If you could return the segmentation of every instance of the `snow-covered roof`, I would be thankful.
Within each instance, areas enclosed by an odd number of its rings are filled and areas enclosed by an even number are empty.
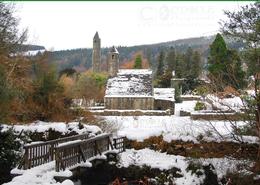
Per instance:
[[[175,101],[174,95],[175,91],[175,89],[173,88],[154,88],[154,97],[155,99],[164,100]]]
[[[119,70],[116,77],[111,78],[108,80],[105,95],[105,97],[149,97],[153,96],[152,77],[152,71],[147,69],[126,69],[122,70]]]

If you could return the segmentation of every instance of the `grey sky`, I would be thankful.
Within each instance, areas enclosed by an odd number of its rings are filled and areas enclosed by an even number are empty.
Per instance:
[[[54,50],[92,47],[92,38],[97,30],[101,38],[102,47],[117,45],[128,46],[135,45],[155,43],[174,40],[184,38],[210,35],[216,33],[219,28],[218,20],[226,18],[223,13],[223,9],[232,11],[238,9],[242,5],[249,4],[249,2],[239,2],[236,1],[232,2],[17,2],[18,11],[17,16],[21,17],[20,28],[29,28],[29,36],[28,43],[42,45],[49,49],[54,49]]]

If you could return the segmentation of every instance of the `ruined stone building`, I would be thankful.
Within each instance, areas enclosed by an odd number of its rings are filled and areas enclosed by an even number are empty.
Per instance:
[[[104,100],[105,105],[105,109],[120,110],[138,110],[136,109],[145,110],[170,110],[171,114],[174,114],[174,107],[175,103],[174,94],[174,88],[153,88],[152,81],[152,71],[148,69],[121,69],[115,77],[108,79]]]
[[[125,110],[123,109],[130,110],[138,109],[147,110],[152,110],[154,102],[152,87],[152,71],[148,70],[136,70],[127,69],[123,70],[120,70],[115,77],[109,79],[107,83],[106,91],[104,99],[106,109],[118,109]]]

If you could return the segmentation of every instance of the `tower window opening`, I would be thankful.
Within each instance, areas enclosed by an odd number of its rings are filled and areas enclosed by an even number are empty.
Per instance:
[[[112,59],[114,59],[114,55],[112,55]]]

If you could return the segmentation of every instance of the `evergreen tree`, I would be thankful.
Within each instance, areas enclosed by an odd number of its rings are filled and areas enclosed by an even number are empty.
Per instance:
[[[141,55],[137,55],[136,59],[135,60],[134,69],[142,69],[142,60]]]
[[[192,68],[191,73],[191,77],[195,79],[196,78],[198,78],[202,71],[202,65],[201,56],[199,52],[198,51],[194,51],[196,52],[193,52],[192,59],[191,70]]]
[[[25,40],[27,31],[26,30],[22,32],[22,33],[18,31],[18,25],[19,21],[18,20],[14,15],[14,5],[10,3],[2,2],[0,2],[0,50],[0,55],[7,55],[16,51],[17,51],[18,47],[20,47],[24,40]],[[17,34],[20,33],[22,34]]]
[[[163,75],[164,71],[164,52],[162,51],[160,51],[158,58],[158,65],[157,66],[156,77],[159,78]]]
[[[165,60],[167,66],[167,70],[173,72],[171,71],[176,70],[177,65],[176,60],[176,52],[174,48],[171,48],[169,52],[168,52],[166,57]]]
[[[193,63],[192,65],[193,61],[192,60],[193,51],[191,47],[189,47],[186,52],[184,56],[184,61],[185,65],[184,63],[185,72],[185,76],[186,78],[190,76],[191,75],[191,71],[193,71],[192,67]]]
[[[213,42],[210,46],[210,54],[209,59],[208,61],[209,65],[208,69],[211,74],[216,78],[220,75],[221,81],[223,78],[223,73],[225,69],[225,64],[227,56],[227,47],[225,42],[222,36],[218,33],[216,36],[215,40]]]
[[[214,83],[218,83],[219,85],[217,90],[222,90],[226,87],[224,86],[229,86],[229,85],[237,89],[242,88],[245,84],[244,78],[245,76],[244,72],[242,70],[240,58],[237,52],[232,50],[228,49],[225,42],[223,38],[220,34],[217,34],[217,35],[214,41],[210,47],[210,54],[208,62],[209,64],[208,69],[210,73],[210,77],[213,82]]]

